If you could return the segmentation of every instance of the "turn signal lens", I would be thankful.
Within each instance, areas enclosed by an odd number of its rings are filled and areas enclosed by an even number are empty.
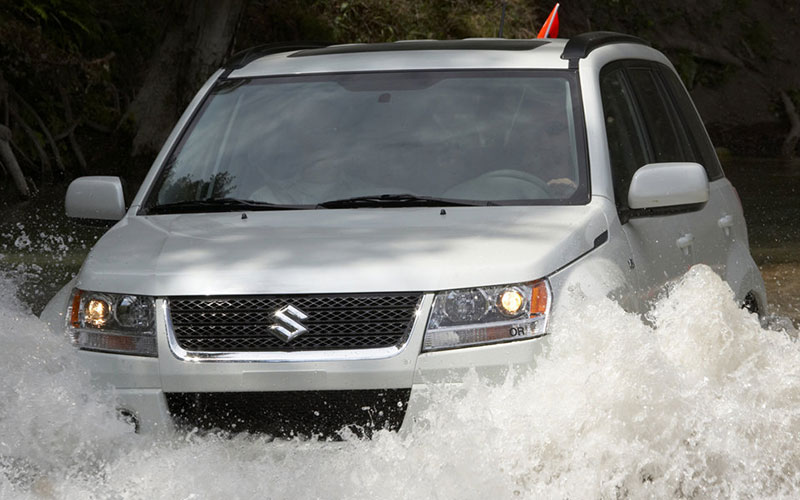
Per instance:
[[[530,313],[532,317],[545,314],[547,312],[548,302],[548,290],[547,283],[543,280],[534,283],[531,292],[531,306]]]
[[[81,326],[80,319],[81,290],[76,290],[73,295],[70,307],[69,306],[68,316],[70,319],[70,325],[74,328],[78,328]]]

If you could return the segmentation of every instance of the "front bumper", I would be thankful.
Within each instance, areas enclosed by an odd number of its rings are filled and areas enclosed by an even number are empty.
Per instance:
[[[188,360],[175,352],[165,299],[158,299],[157,329],[158,359],[87,351],[77,351],[98,384],[115,388],[120,409],[135,418],[141,432],[152,433],[171,432],[175,427],[175,420],[170,413],[167,395],[202,393],[254,393],[254,402],[259,394],[280,392],[309,393],[345,391],[362,392],[373,390],[411,390],[402,424],[402,430],[410,429],[431,402],[427,396],[431,384],[459,382],[471,369],[490,382],[502,383],[510,369],[517,372],[531,368],[548,337],[433,352],[421,353],[424,332],[433,296],[426,293],[421,303],[419,313],[406,344],[393,352],[339,351],[284,353],[258,360],[218,360],[210,361]]]

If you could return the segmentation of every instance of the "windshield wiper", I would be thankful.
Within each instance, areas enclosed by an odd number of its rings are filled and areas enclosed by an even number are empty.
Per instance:
[[[460,200],[441,198],[426,196],[419,196],[411,194],[380,194],[347,198],[327,201],[318,204],[316,208],[351,208],[368,207],[427,206],[480,206],[495,205],[495,203],[490,201],[482,201]]]
[[[245,210],[250,211],[289,210],[311,209],[314,206],[304,205],[289,205],[277,204],[252,200],[247,200],[232,198],[211,198],[203,200],[192,200],[156,205],[145,210],[146,215],[159,214],[180,213],[220,212],[239,211]]]

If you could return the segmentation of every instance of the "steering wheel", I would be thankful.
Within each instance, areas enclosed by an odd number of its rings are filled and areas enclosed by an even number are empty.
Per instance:
[[[552,197],[550,193],[546,182],[533,174],[513,169],[502,169],[485,173],[475,178],[449,189],[446,193],[455,192],[480,186],[486,187],[494,185],[494,189],[510,191],[507,187],[514,186],[515,191],[524,190],[524,197],[534,199],[548,199]],[[508,194],[500,196],[507,198]]]

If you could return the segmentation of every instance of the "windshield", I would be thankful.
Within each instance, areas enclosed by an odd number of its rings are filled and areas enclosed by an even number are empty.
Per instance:
[[[214,88],[168,158],[146,202],[144,212],[169,213],[169,205],[178,204],[193,211],[205,211],[203,201],[222,199],[298,208],[317,206],[343,208],[342,200],[367,196],[376,203],[399,195],[471,202],[478,204],[580,204],[588,201],[584,135],[574,73],[563,71],[410,71],[313,75],[223,81]]]

